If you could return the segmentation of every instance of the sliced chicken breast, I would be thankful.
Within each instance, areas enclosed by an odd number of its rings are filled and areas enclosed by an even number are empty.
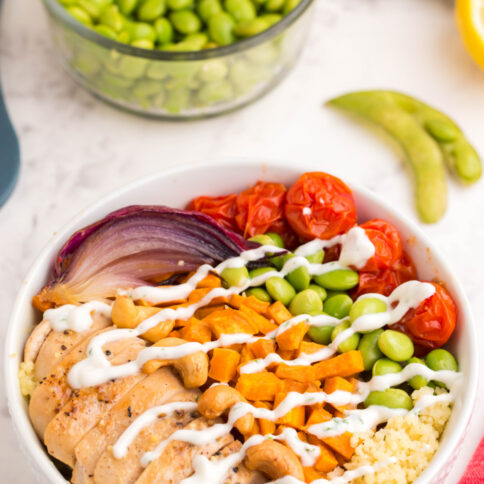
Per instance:
[[[144,470],[141,464],[141,459],[144,453],[151,451],[161,442],[167,438],[175,431],[183,428],[200,415],[196,412],[192,413],[188,412],[177,412],[173,416],[159,419],[152,424],[144,428],[135,438],[129,447],[125,457],[118,459],[114,457],[111,449],[107,448],[97,462],[94,474],[94,480],[95,484],[133,484],[138,478]],[[193,392],[183,394],[178,394],[176,400],[181,401],[185,400],[190,401],[193,397]]]
[[[85,358],[87,349],[90,339],[96,335],[107,330],[101,330],[85,340],[72,350],[49,374],[41,380],[32,395],[29,406],[29,412],[32,423],[38,435],[43,439],[44,433],[46,428],[49,423],[67,402],[73,391],[68,384],[67,379],[68,372],[74,364]],[[136,344],[140,341],[137,337],[109,342],[104,348],[106,352],[110,352],[110,361],[116,365],[116,355],[126,346]]]
[[[35,361],[42,346],[47,337],[52,330],[50,323],[46,320],[42,320],[40,323],[35,326],[28,339],[25,345],[24,352],[24,361],[27,362],[35,362]]]
[[[36,380],[39,381],[46,377],[53,368],[59,364],[62,360],[70,351],[84,340],[99,330],[104,329],[112,325],[111,320],[99,314],[93,314],[93,322],[89,330],[82,332],[76,332],[71,330],[61,331],[51,331],[45,339],[39,350],[38,355],[35,361],[35,372]]]
[[[186,392],[180,379],[167,367],[161,368],[138,383],[114,405],[111,409],[98,423],[94,428],[85,435],[75,448],[75,455],[76,461],[72,481],[76,484],[94,483],[93,477],[96,464],[99,458],[109,445],[113,445],[125,429],[141,414],[148,409],[170,401],[181,401],[180,393],[186,393],[184,400],[190,399],[194,400],[198,392]]]
[[[201,446],[195,446],[186,442],[176,441],[169,442],[162,454],[148,465],[135,484],[177,484],[193,473],[192,462],[193,458],[198,455],[202,455],[206,457],[210,457],[222,448],[234,440],[231,434],[227,434],[208,444]],[[201,417],[188,424],[185,428],[193,430],[203,430],[208,428],[213,422]]]
[[[44,432],[44,442],[50,455],[73,468],[75,460],[74,448],[87,432],[92,429],[105,414],[135,385],[147,376],[142,373],[134,375],[115,379],[94,387],[89,387],[73,392],[68,401],[49,423]],[[138,352],[146,346],[141,339],[132,339],[132,344],[127,345],[114,354],[113,364],[122,364],[136,359]]]

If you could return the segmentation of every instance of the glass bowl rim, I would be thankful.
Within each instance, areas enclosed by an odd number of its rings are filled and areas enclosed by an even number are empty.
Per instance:
[[[298,5],[278,22],[263,32],[248,38],[237,41],[230,45],[197,51],[178,52],[146,49],[136,47],[108,38],[80,22],[69,14],[63,5],[57,0],[42,0],[45,6],[51,16],[84,38],[108,49],[113,49],[122,54],[153,60],[168,61],[175,60],[202,60],[228,56],[257,46],[275,37],[289,27],[306,12],[314,0],[301,0]]]

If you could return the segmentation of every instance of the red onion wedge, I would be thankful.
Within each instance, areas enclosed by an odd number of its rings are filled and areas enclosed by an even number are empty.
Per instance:
[[[34,298],[34,306],[42,310],[64,304],[76,304],[95,299],[100,300],[114,297],[119,289],[128,289],[143,285],[152,285],[173,274],[186,273],[196,270],[199,266],[206,263],[214,265],[228,258],[237,256],[243,251],[257,247],[257,243],[247,241],[239,235],[221,226],[210,217],[199,212],[180,210],[164,206],[148,206],[132,205],[111,213],[101,220],[74,233],[57,255],[53,269],[53,279]]]

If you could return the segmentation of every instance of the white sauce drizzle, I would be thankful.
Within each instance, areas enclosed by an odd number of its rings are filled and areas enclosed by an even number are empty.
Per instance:
[[[77,332],[83,332],[88,330],[91,326],[93,322],[92,313],[95,312],[109,318],[111,317],[111,305],[97,301],[91,301],[80,306],[77,306],[69,304],[61,306],[57,308],[45,310],[43,318],[48,321],[54,330],[61,332],[67,330],[71,330]]]

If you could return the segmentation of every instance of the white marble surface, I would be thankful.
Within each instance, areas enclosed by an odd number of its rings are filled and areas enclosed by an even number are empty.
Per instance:
[[[470,138],[484,156],[484,74],[471,63],[460,42],[452,14],[452,2],[441,0],[318,0],[308,44],[298,65],[282,85],[255,105],[221,118],[184,124],[173,124],[142,119],[119,112],[94,99],[75,84],[62,70],[53,51],[40,1],[6,0],[2,14],[0,50],[2,76],[7,102],[21,141],[22,165],[18,186],[11,199],[0,211],[0,298],[1,316],[0,337],[4,334],[11,305],[23,275],[52,233],[78,211],[114,189],[136,178],[171,166],[225,157],[238,157],[313,162],[315,169],[330,170],[351,178],[375,191],[415,220],[409,181],[391,147],[341,116],[323,108],[323,100],[347,90],[386,87],[407,91],[441,107],[463,125]],[[440,224],[422,228],[436,240],[463,282],[472,304],[480,332],[480,342],[484,345],[484,299],[481,295],[484,284],[484,223],[484,190],[482,182],[466,190],[451,182],[449,211]],[[0,481],[15,484],[30,484],[34,479],[13,435],[3,392],[0,386]],[[484,430],[484,413],[477,411],[457,467],[447,482],[456,483]],[[482,391],[476,408],[483,408],[484,396]]]

